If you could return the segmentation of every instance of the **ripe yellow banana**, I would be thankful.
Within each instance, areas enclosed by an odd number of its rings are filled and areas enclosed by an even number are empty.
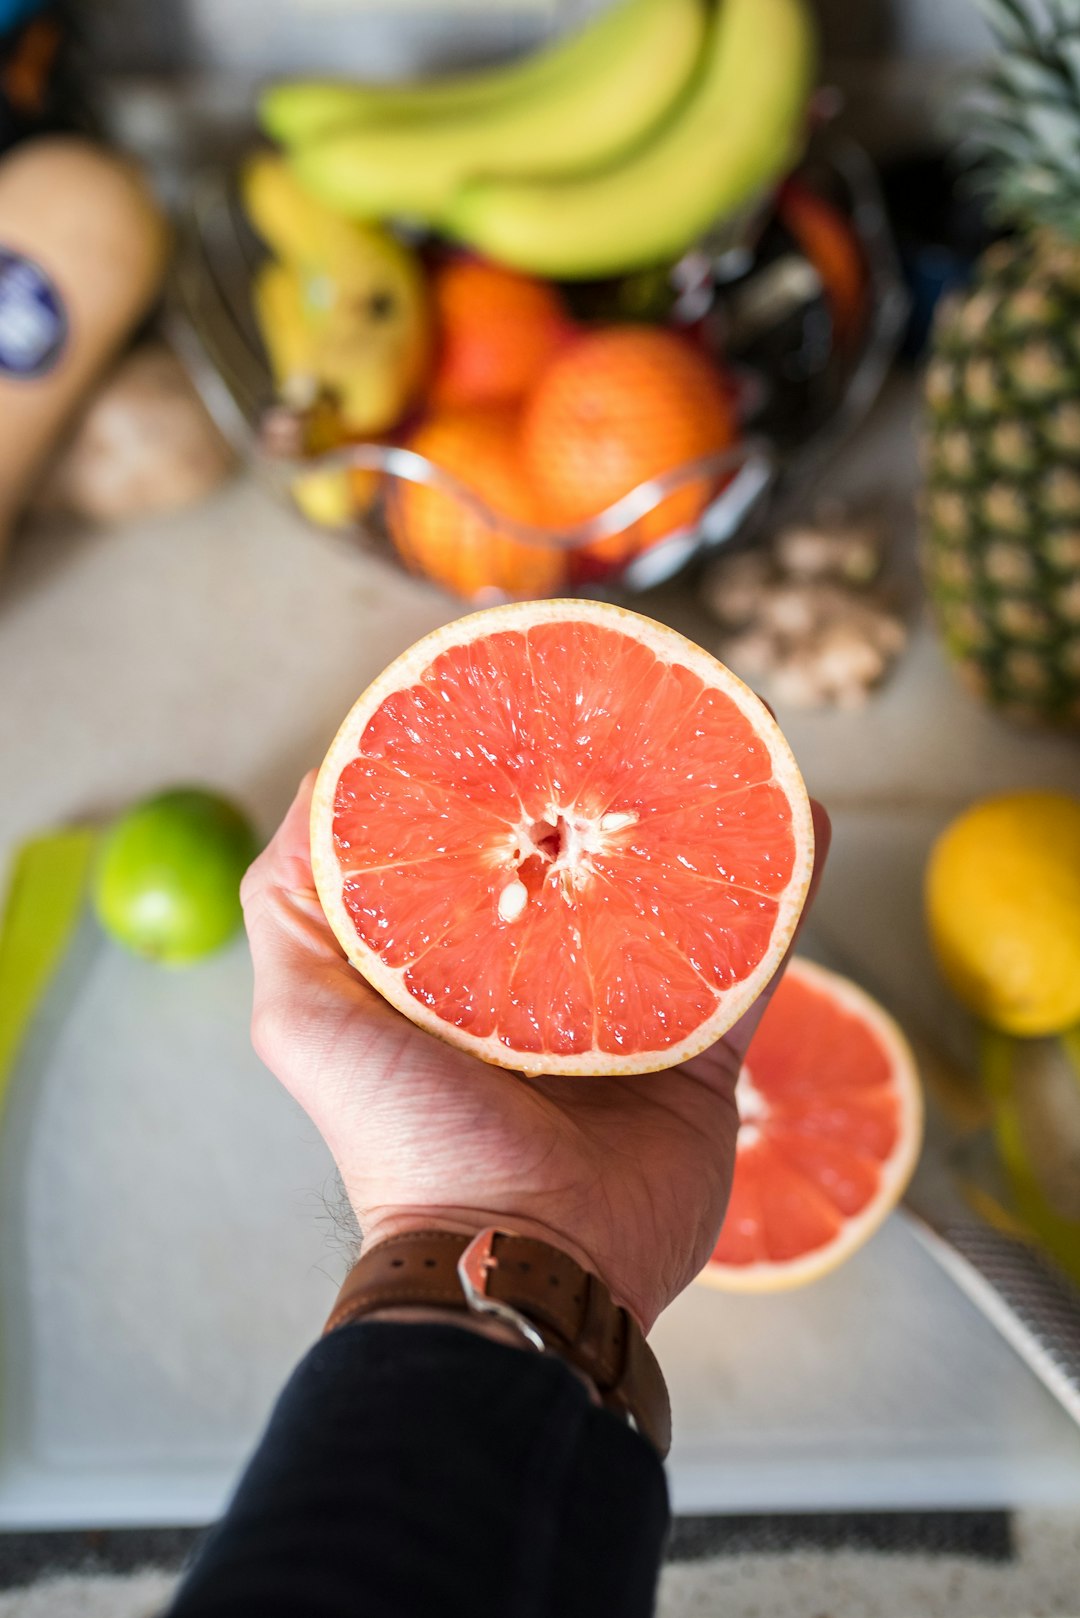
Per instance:
[[[611,160],[645,137],[659,123],[685,89],[698,62],[706,30],[705,0],[634,0],[619,11],[620,30],[608,36],[608,50],[587,68],[493,105],[400,124],[383,123],[336,132],[292,151],[293,172],[315,197],[344,213],[359,218],[410,217],[438,223],[466,179],[483,174],[517,175],[574,173]]]
[[[244,168],[240,190],[253,225],[278,257],[256,272],[253,304],[279,389],[287,390],[295,378],[328,391],[337,403],[344,430],[355,433],[379,432],[393,426],[416,393],[427,370],[432,336],[429,304],[423,271],[413,252],[381,227],[343,218],[312,199],[295,180],[280,157],[261,153]]]
[[[365,249],[366,237],[356,223],[327,209],[298,184],[280,154],[264,150],[245,161],[240,178],[240,191],[245,213],[259,235],[278,257],[289,262],[330,264],[353,258]]]
[[[307,143],[343,126],[412,120],[479,111],[534,94],[539,88],[551,93],[562,83],[597,72],[611,53],[623,50],[627,33],[633,33],[642,12],[656,9],[653,0],[618,0],[593,21],[551,44],[507,63],[426,80],[379,84],[329,80],[285,82],[268,87],[259,98],[259,124],[271,138],[287,146]]]
[[[718,221],[734,213],[780,176],[797,155],[815,64],[815,38],[805,0],[720,0],[695,88],[660,131],[620,163],[590,175],[561,180],[478,179],[463,187],[444,221],[454,235],[492,257],[530,272],[568,279],[606,276],[673,259]]]
[[[270,362],[275,384],[279,389],[302,377],[314,379],[315,363],[305,310],[301,274],[293,267],[269,259],[256,270],[252,290],[256,319]]]

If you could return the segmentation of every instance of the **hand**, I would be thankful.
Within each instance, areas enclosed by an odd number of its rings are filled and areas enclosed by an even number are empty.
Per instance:
[[[261,1058],[311,1117],[334,1157],[366,1245],[410,1229],[443,1228],[471,1233],[494,1223],[549,1241],[596,1273],[647,1332],[660,1312],[704,1266],[717,1239],[730,1191],[737,1124],[733,1091],[743,1056],[779,975],[735,1027],[707,1052],[664,1072],[626,1078],[527,1078],[490,1066],[429,1036],[384,1002],[344,958],[322,912],[311,873],[308,826],[314,774],[306,777],[277,835],[247,873],[241,892],[255,969],[252,1039]],[[817,885],[829,840],[829,818],[814,804]]]

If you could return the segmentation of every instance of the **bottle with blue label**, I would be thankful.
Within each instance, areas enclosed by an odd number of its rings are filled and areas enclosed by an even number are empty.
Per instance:
[[[56,364],[64,348],[68,331],[67,317],[57,289],[42,269],[29,258],[0,245],[0,375],[29,378],[43,375]]]

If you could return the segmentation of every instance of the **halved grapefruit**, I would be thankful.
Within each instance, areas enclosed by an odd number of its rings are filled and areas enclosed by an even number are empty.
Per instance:
[[[321,903],[345,955],[376,989],[417,1024],[490,1062],[533,1074],[642,1073],[672,1065],[718,1039],[756,998],[786,952],[805,899],[814,856],[808,797],[792,754],[769,711],[737,678],[700,648],[664,626],[607,604],[559,600],[505,605],[452,622],[398,657],[355,704],[330,748],[315,786],[311,826],[312,862]]]
[[[699,1279],[722,1289],[771,1291],[806,1283],[834,1268],[866,1242],[901,1197],[913,1172],[922,1139],[922,1098],[914,1056],[898,1026],[869,995],[845,978],[798,958],[790,963],[753,1038],[735,1091],[741,1123],[731,1197],[718,1245]]]

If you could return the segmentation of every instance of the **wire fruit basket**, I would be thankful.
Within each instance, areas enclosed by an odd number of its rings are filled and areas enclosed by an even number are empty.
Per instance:
[[[733,372],[740,384],[741,437],[724,451],[680,464],[637,485],[587,521],[567,529],[539,527],[496,510],[474,489],[399,438],[354,443],[316,455],[301,455],[266,431],[281,406],[252,310],[252,281],[266,252],[244,217],[235,170],[208,170],[193,183],[181,229],[170,306],[170,334],[219,426],[245,459],[286,499],[315,475],[346,477],[364,514],[348,526],[348,541],[392,553],[404,566],[480,603],[520,595],[634,593],[665,581],[699,558],[751,535],[779,502],[798,499],[810,489],[824,461],[870,408],[899,346],[907,313],[907,300],[874,170],[858,146],[830,138],[812,153],[807,169],[843,211],[859,249],[865,278],[863,316],[856,340],[830,354],[814,387],[791,372],[791,355],[765,352]],[[695,247],[672,271],[672,324],[708,332],[710,315],[702,319],[702,286],[709,285],[730,332],[730,286],[740,289],[743,306],[761,305],[764,276],[744,295],[772,210],[767,205]],[[414,538],[421,509],[428,526],[452,520],[453,568],[446,574]],[[784,266],[772,261],[769,285],[783,297]],[[659,533],[661,509],[682,514],[682,521]],[[781,410],[759,406],[763,394],[781,400]]]

